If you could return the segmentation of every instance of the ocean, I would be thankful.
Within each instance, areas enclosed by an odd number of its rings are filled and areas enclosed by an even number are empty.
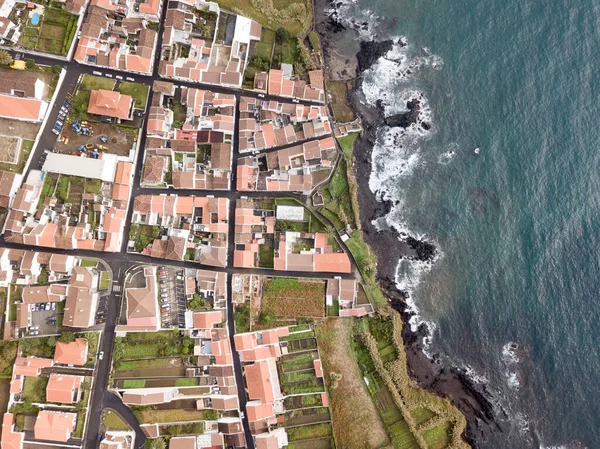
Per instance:
[[[367,23],[360,32],[362,38],[397,39],[398,45],[363,75],[362,93],[367,104],[382,100],[388,115],[406,110],[406,100],[422,94],[421,120],[432,125],[429,131],[415,124],[409,129],[381,128],[374,151],[370,187],[382,197],[396,202],[391,212],[378,223],[435,243],[439,252],[434,264],[399,261],[397,283],[400,288],[410,291],[418,322],[428,322],[431,333],[427,351],[465,370],[490,390],[501,431],[477,447],[496,449],[575,447],[600,448],[600,315],[600,201],[599,100],[600,6],[594,0],[487,0],[421,1],[409,0],[360,0],[336,4],[344,19]]]

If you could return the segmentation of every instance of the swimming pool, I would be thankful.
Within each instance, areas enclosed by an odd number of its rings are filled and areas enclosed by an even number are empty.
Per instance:
[[[38,25],[39,23],[40,17],[39,13],[35,12],[32,15],[30,20],[32,25]]]

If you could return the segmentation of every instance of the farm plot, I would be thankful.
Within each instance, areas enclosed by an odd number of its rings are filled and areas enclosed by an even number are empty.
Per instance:
[[[307,353],[302,353],[283,356],[278,360],[278,372],[282,391],[289,395],[308,393],[324,392],[323,380],[317,376],[314,367],[313,360],[319,357],[317,351],[312,351]],[[300,341],[306,341],[307,339],[295,340],[288,342],[288,344]],[[316,340],[313,335],[312,339],[316,346]]]
[[[318,281],[307,281],[288,278],[273,278],[265,283],[261,312],[270,313],[277,317],[287,317],[291,318],[310,317],[324,317],[324,305],[325,283]]]

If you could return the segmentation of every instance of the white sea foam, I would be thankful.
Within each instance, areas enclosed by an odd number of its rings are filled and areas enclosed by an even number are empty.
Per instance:
[[[421,75],[424,69],[430,68],[439,69],[442,65],[442,59],[434,55],[422,54],[414,54],[413,50],[400,39],[396,39],[394,44],[388,52],[363,73],[363,78],[361,87],[366,103],[372,106],[376,105],[378,101],[382,102],[387,116],[407,111],[406,105],[409,100],[421,97],[422,94],[407,87],[410,81]],[[432,116],[426,104],[421,104],[421,121],[429,121]]]
[[[333,6],[325,10],[325,14],[345,26],[353,29],[358,33],[360,38],[367,40],[375,40],[378,36],[376,29],[381,18],[375,14],[370,9],[362,10],[355,8],[359,0],[341,0],[333,3]]]
[[[509,342],[502,347],[502,359],[505,363],[509,365],[518,363],[520,361],[518,352],[518,345],[513,342]]]
[[[509,371],[505,373],[505,376],[507,380],[507,384],[511,389],[515,390],[519,390],[519,389],[521,385],[519,378],[518,373],[513,371]]]
[[[474,368],[468,365],[465,365],[464,370],[465,373],[468,377],[471,380],[475,383],[480,384],[488,384],[489,382],[489,378],[484,374],[477,373]]]

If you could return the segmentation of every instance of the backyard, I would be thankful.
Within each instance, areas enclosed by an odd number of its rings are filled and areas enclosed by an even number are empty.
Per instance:
[[[134,102],[134,107],[137,109],[144,109],[145,111],[149,90],[149,86],[144,84],[135,83],[126,81],[122,81],[117,88],[117,91],[125,95],[129,95],[133,98]]]
[[[11,172],[22,173],[26,164],[34,144],[34,140],[25,140],[25,139],[20,142],[20,146],[14,146],[17,144],[3,145],[0,151],[0,159],[4,162],[0,162],[0,170],[11,171]],[[0,127],[4,126],[0,120]]]
[[[60,55],[67,55],[76,33],[78,16],[70,13],[63,10],[60,4],[52,2],[46,6],[41,14],[36,12],[40,18],[37,24],[31,18],[21,17],[21,20],[25,21],[22,31],[22,35],[19,42],[24,48],[49,53]]]

